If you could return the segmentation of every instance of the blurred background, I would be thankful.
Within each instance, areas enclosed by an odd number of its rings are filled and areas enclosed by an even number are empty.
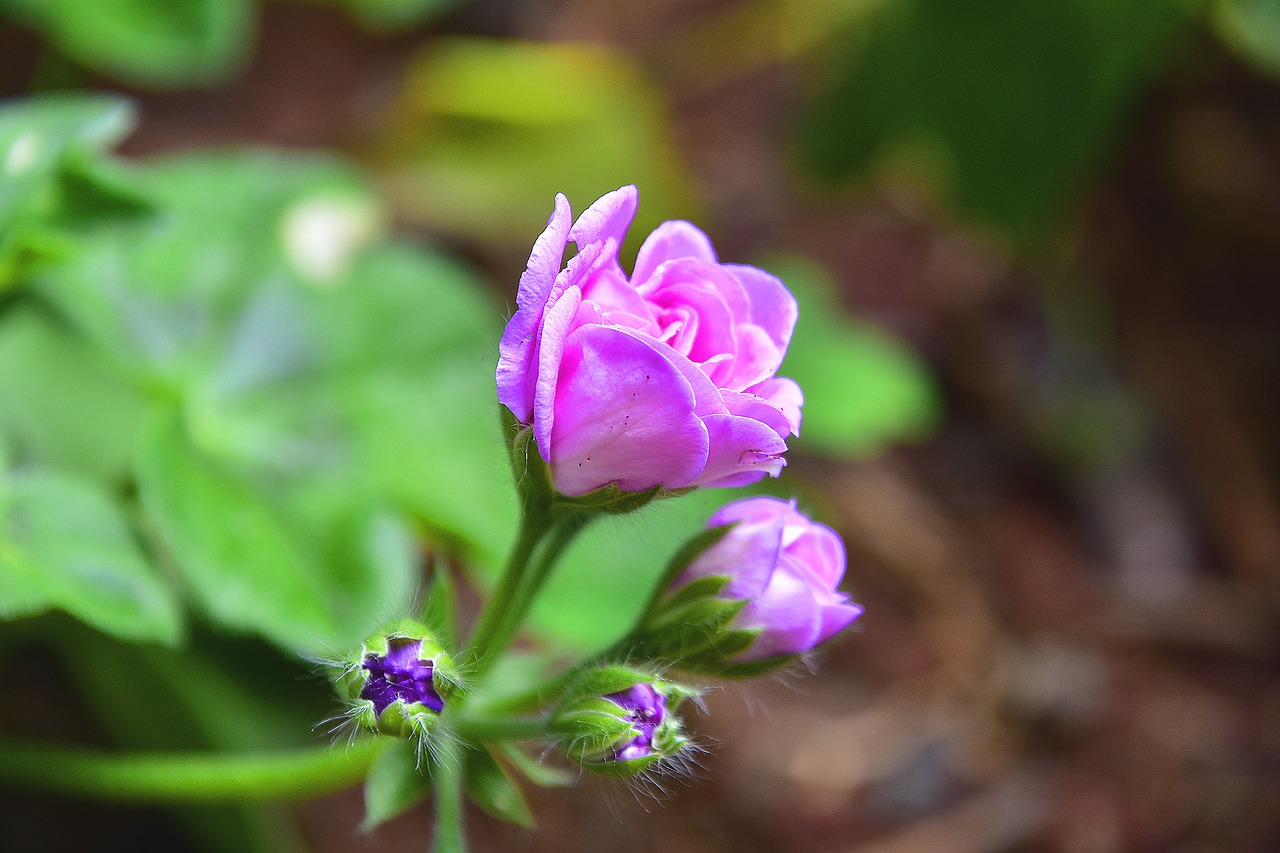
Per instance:
[[[799,294],[803,316],[786,366],[807,390],[806,422],[778,485],[844,534],[851,554],[846,587],[867,614],[806,671],[714,689],[688,723],[708,749],[697,777],[642,790],[590,778],[572,790],[528,790],[539,827],[527,831],[469,813],[476,851],[1113,851],[1280,850],[1280,133],[1280,4],[1265,0],[359,0],[0,0],[0,95],[86,89],[127,95],[137,107],[136,128],[116,148],[127,165],[210,147],[247,146],[341,152],[377,201],[334,224],[341,240],[366,229],[412,237],[452,260],[498,326],[557,190],[580,208],[621,183],[638,183],[642,202],[628,251],[660,220],[689,217],[710,233],[723,260],[763,264]],[[356,790],[299,805],[169,812],[0,793],[0,850],[424,850],[430,813],[422,808],[363,834]],[[0,721],[15,731],[129,744],[129,723],[95,722],[94,694],[66,658],[0,655],[5,699]],[[591,623],[594,591],[570,572],[537,618],[548,635],[589,648],[609,631]],[[430,552],[460,565],[508,537],[459,550],[469,519],[436,524],[429,495],[420,499]],[[709,493],[656,522],[693,525],[728,494]],[[196,639],[212,658],[244,659],[253,640]],[[454,435],[406,430],[395,439],[450,455]],[[639,523],[604,533],[641,552],[651,531]],[[292,690],[314,688],[281,661]],[[83,666],[114,673],[105,650]],[[23,399],[0,378],[0,404]],[[487,407],[491,384],[466,393]],[[20,637],[3,648],[44,648]]]

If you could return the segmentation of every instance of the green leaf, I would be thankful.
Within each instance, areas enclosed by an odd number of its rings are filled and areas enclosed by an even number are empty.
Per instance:
[[[140,201],[123,179],[98,156],[125,136],[134,125],[134,113],[128,101],[115,97],[96,95],[47,95],[0,104],[0,290],[22,277],[36,261],[65,254],[74,249],[60,230],[71,224],[123,212],[136,212]]]
[[[1212,6],[1210,19],[1217,34],[1228,47],[1262,71],[1274,77],[1280,76],[1280,5],[1273,0],[1215,0]]]
[[[507,770],[490,749],[470,749],[466,752],[465,787],[470,798],[485,811],[497,818],[528,828],[535,827],[535,821],[521,792]]]
[[[382,823],[401,814],[427,797],[431,791],[431,779],[419,769],[419,756],[415,745],[412,741],[387,739],[388,743],[378,756],[364,784],[365,813],[361,827],[366,831],[370,831]]]
[[[386,134],[371,154],[376,167],[386,175],[393,205],[415,223],[489,243],[507,241],[527,247],[535,235],[530,224],[545,222],[557,192],[564,192],[579,209],[622,184],[637,183],[643,196],[636,228],[641,235],[665,218],[693,213],[688,179],[676,156],[672,126],[660,91],[635,63],[622,54],[602,47],[456,38],[436,41],[413,62],[400,97],[388,119]]]
[[[89,483],[67,475],[35,472],[4,476],[0,481],[0,617],[12,618],[58,608],[107,633],[124,640],[175,643],[182,637],[182,618],[174,595],[142,553],[117,505],[110,498]]]
[[[94,69],[104,71],[132,83],[161,88],[212,84],[222,80],[244,61],[252,32],[254,10],[249,0],[5,0],[5,12],[40,30],[66,54]]]
[[[800,318],[780,374],[794,378],[806,394],[801,431],[795,447],[833,456],[868,457],[897,442],[923,439],[931,433],[942,417],[942,402],[931,372],[922,359],[888,332],[849,316],[838,306],[831,284],[822,271],[801,259],[788,257],[769,260],[768,267],[785,281],[800,302]]]
[[[570,787],[577,781],[575,774],[567,770],[545,764],[525,752],[521,746],[512,742],[496,744],[496,748],[513,768],[536,785],[543,787]]]
[[[47,316],[25,307],[17,307],[0,318],[0,434],[10,435],[12,450],[24,459],[97,478],[123,479],[128,470],[145,403],[129,384],[86,343],[54,325]]]
[[[839,72],[833,85],[814,104],[801,128],[801,154],[810,172],[826,182],[844,183],[881,165],[904,170],[931,183],[967,214],[1031,238],[1066,215],[1117,135],[1129,107],[1154,78],[1179,38],[1188,32],[1197,3],[1186,0],[1140,0],[1118,3],[1107,0],[984,0],[957,4],[954,0],[917,0],[888,4],[874,22],[840,41]]]
[[[154,524],[201,607],[220,624],[239,631],[256,631],[289,649],[314,649],[334,637],[335,625],[325,606],[315,563],[287,530],[279,513],[247,483],[200,452],[183,433],[175,417],[155,417],[143,435],[137,465],[139,489],[149,521]]]

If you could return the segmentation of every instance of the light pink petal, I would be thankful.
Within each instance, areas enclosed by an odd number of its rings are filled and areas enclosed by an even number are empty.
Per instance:
[[[768,522],[781,518],[786,519],[788,511],[795,507],[795,502],[769,496],[758,496],[736,500],[722,507],[708,519],[707,527],[720,526],[740,521],[747,522]]]
[[[755,598],[763,593],[769,582],[780,555],[782,528],[781,518],[776,517],[757,522],[742,521],[727,535],[692,562],[674,582],[673,587],[677,588],[694,579],[715,575],[728,576],[730,581],[719,595],[724,599]]]
[[[734,327],[735,357],[715,365],[709,374],[720,387],[741,391],[773,376],[782,362],[783,354],[760,326],[747,323],[739,323]]]
[[[593,325],[574,329],[564,344],[556,392],[550,459],[554,486],[565,495],[580,495],[613,482],[625,491],[639,491],[658,485],[674,488],[686,486],[704,469],[708,450],[708,431],[694,411],[695,395],[680,370],[644,339],[627,330]]]
[[[859,605],[845,601],[840,603],[826,604],[821,607],[821,626],[818,636],[817,643],[824,642],[849,625],[863,613],[863,608]]]
[[[790,434],[798,436],[800,432],[801,410],[804,400],[803,392],[793,379],[782,377],[776,377],[759,383],[746,391],[751,394],[767,401],[770,405],[774,406],[783,414],[790,426]]]
[[[549,293],[561,267],[572,216],[568,201],[563,194],[557,194],[555,206],[546,228],[535,242],[526,269],[521,277],[517,295],[517,311],[507,325],[499,345],[500,357],[496,374],[499,400],[522,422],[528,422],[533,404],[531,375],[536,334]]]
[[[656,337],[658,329],[649,306],[626,279],[621,270],[615,267],[603,269],[588,277],[583,283],[583,297],[598,305],[602,315],[611,322],[637,329]]]
[[[843,577],[846,567],[846,554],[842,541],[837,533],[829,527],[805,519],[803,525],[788,525],[788,534],[799,531],[794,540],[786,543],[786,555],[805,566],[824,588],[833,590]]]
[[[804,578],[793,573],[782,563],[773,572],[769,585],[763,593],[744,608],[735,620],[735,627],[764,629],[749,649],[736,659],[740,662],[745,662],[806,651],[815,645],[823,627],[823,612]]]
[[[692,260],[682,260],[665,263],[649,282],[648,292],[640,290],[651,306],[660,328],[665,330],[679,323],[679,332],[669,341],[673,347],[696,363],[705,363],[719,356],[734,357],[737,347],[734,331],[735,308],[745,313],[745,299],[736,280],[715,266]]]
[[[723,267],[740,282],[749,302],[748,321],[764,330],[781,354],[785,354],[798,317],[798,305],[793,295],[778,278],[761,269],[751,266],[730,264]]]
[[[725,414],[716,414],[703,417],[709,438],[710,446],[705,468],[692,484],[710,487],[731,487],[745,485],[758,481],[767,474],[777,478],[786,464],[782,456],[786,449],[785,443],[768,424],[748,418]]]
[[[718,261],[711,241],[703,231],[691,223],[679,219],[661,223],[646,239],[638,253],[632,280],[639,284],[650,278],[659,266],[666,261],[687,258],[699,260],[714,264]]]
[[[580,249],[589,244],[612,239],[616,248],[622,245],[637,208],[638,200],[637,188],[632,184],[604,195],[581,214],[569,233],[568,239],[576,244]]]

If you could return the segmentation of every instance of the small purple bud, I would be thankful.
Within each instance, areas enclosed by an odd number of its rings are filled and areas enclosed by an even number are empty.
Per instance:
[[[443,711],[444,701],[435,688],[433,679],[434,671],[433,661],[418,658],[423,640],[404,637],[393,637],[388,640],[388,651],[383,655],[367,653],[360,666],[369,673],[369,678],[358,697],[372,702],[378,716],[395,701],[402,700],[407,704],[421,704],[437,713]]]
[[[627,711],[625,719],[632,724],[637,734],[632,739],[618,747],[614,753],[614,760],[622,761],[648,757],[653,754],[654,733],[666,720],[667,697],[656,690],[652,684],[642,681],[624,691],[610,694],[604,697]]]

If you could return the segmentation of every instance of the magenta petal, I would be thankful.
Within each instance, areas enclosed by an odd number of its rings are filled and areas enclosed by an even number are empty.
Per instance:
[[[556,398],[566,340],[572,329],[581,300],[580,289],[573,287],[563,293],[545,312],[538,348],[538,368],[533,410],[533,428],[540,454],[544,460],[550,462],[552,450],[551,443],[557,411]]]
[[[784,377],[776,377],[759,383],[747,390],[748,393],[765,400],[780,411],[789,423],[791,435],[800,435],[801,411],[804,401],[803,392],[794,380]]]
[[[687,221],[674,220],[661,223],[646,239],[638,253],[632,279],[635,283],[644,283],[663,262],[683,258],[691,258],[714,264],[718,260],[711,241],[703,231]]]
[[[708,431],[694,411],[695,395],[679,369],[645,339],[621,329],[601,326],[583,326],[571,332],[564,346],[554,404],[555,408],[549,459],[556,489],[567,495],[580,495],[614,482],[625,491],[639,491],[659,485],[675,489],[689,484],[704,469],[708,450]]]
[[[692,484],[710,487],[731,487],[750,484],[759,480],[767,474],[777,478],[786,464],[782,457],[787,445],[768,424],[748,418],[725,414],[721,415],[708,415],[703,418],[709,438],[710,446],[705,468]]]
[[[622,245],[637,208],[638,192],[634,185],[628,185],[602,196],[580,215],[569,233],[569,240],[582,247],[588,244],[612,239],[618,248]]]
[[[791,434],[791,425],[785,413],[768,401],[749,393],[729,391],[721,391],[721,396],[730,413],[759,421],[766,424],[777,433],[780,438],[784,439]]]
[[[785,516],[794,511],[795,501],[787,501],[771,496],[759,496],[737,500],[724,506],[711,516],[707,526],[720,526],[740,522],[768,522],[781,517],[785,521]]]
[[[569,203],[563,194],[557,194],[555,207],[547,226],[535,243],[525,270],[521,277],[517,295],[517,311],[506,327],[499,346],[500,357],[496,375],[499,401],[508,407],[520,422],[528,422],[533,404],[532,384],[528,381],[533,365],[533,354],[536,334],[550,290],[560,271],[572,219]]]
[[[821,580],[825,587],[832,588],[841,581],[846,569],[846,553],[842,541],[837,533],[827,526],[806,520],[805,526],[796,525],[788,527],[788,533],[794,530],[800,532],[793,541],[786,542],[787,556],[806,566],[812,575]]]

